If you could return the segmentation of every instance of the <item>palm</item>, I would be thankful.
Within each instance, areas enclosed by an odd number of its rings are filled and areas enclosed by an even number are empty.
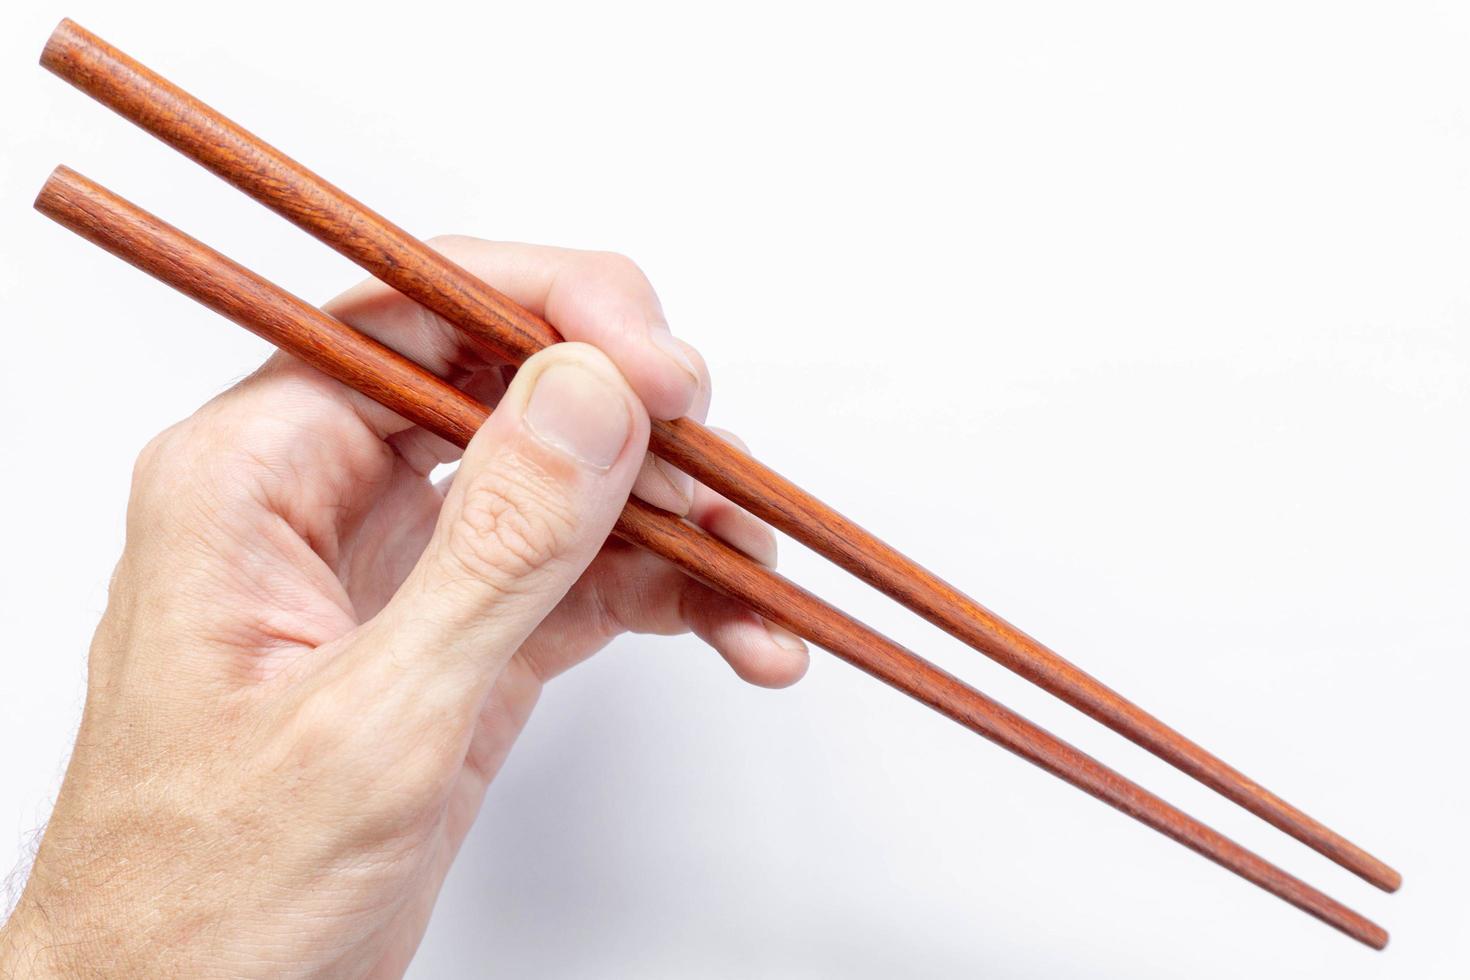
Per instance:
[[[432,535],[443,498],[431,475],[436,465],[454,459],[455,449],[424,431],[405,428],[384,410],[364,406],[333,382],[294,360],[278,356],[242,387],[257,402],[279,407],[277,412],[256,415],[244,432],[235,431],[216,477],[233,490],[212,516],[220,530],[249,541],[249,557],[233,562],[251,574],[210,576],[224,591],[210,601],[212,635],[236,638],[219,652],[248,670],[229,669],[229,676],[275,679],[288,667],[345,638],[389,601],[411,570]],[[416,947],[449,864],[472,823],[488,783],[498,771],[538,697],[543,681],[591,655],[623,628],[672,634],[693,626],[712,640],[719,631],[734,637],[723,644],[739,650],[739,631],[751,626],[751,615],[697,586],[669,566],[618,541],[609,541],[575,586],[516,653],[489,696],[443,815],[399,872],[409,892],[386,930],[382,975],[399,975]],[[494,401],[499,374],[487,371],[468,381],[480,396]],[[704,494],[691,518],[710,518],[723,502]]]
[[[400,975],[423,933],[433,901],[484,795],[548,678],[585,658],[621,631],[698,634],[750,682],[781,687],[800,677],[807,659],[800,643],[647,553],[615,541],[602,542],[627,491],[679,513],[763,562],[775,561],[771,530],[709,491],[639,459],[649,414],[704,417],[710,384],[698,357],[668,334],[656,299],[636,267],[616,257],[454,239],[445,248],[584,344],[537,355],[503,400],[508,373],[468,348],[458,332],[377,282],[362,285],[330,305],[335,315],[501,410],[473,442],[468,471],[446,498],[431,480],[438,465],[459,460],[459,450],[292,358],[280,356],[151,443],[137,462],[128,512],[127,541],[89,657],[88,699],[76,750],[17,916],[30,925],[13,934],[84,961],[129,959],[140,976],[200,962],[305,975]],[[64,931],[96,942],[52,943]],[[47,909],[73,913],[62,925]]]
[[[430,478],[435,465],[453,455],[448,445],[417,429],[385,434],[365,420],[340,387],[300,363],[278,356],[241,389],[255,389],[252,397],[280,411],[256,414],[242,431],[232,431],[219,466],[210,471],[222,491],[211,517],[220,533],[240,542],[246,550],[229,556],[229,564],[249,574],[207,575],[217,591],[204,606],[213,618],[203,635],[229,638],[213,652],[230,662],[224,675],[269,684],[294,665],[346,637],[384,606],[408,575],[432,534],[443,497]],[[504,758],[539,695],[543,672],[556,672],[592,652],[610,637],[605,629],[577,628],[598,618],[552,614],[526,646],[545,651],[546,668],[518,652],[490,696],[443,815],[399,872],[409,890],[387,929],[383,971],[396,976],[412,954],[449,863],[472,822],[486,787]],[[563,603],[574,614],[581,583]]]
[[[246,698],[267,702],[329,662],[389,603],[414,568],[434,534],[444,495],[432,478],[437,466],[458,460],[459,450],[291,358],[277,355],[257,373],[181,425],[208,444],[209,466],[189,460],[180,475],[212,503],[201,527],[191,529],[208,542],[206,567],[178,566],[176,579],[203,588],[203,631],[192,622],[189,640],[223,668],[217,673]],[[393,900],[356,925],[375,937],[377,973],[399,976],[417,946],[439,887],[492,779],[522,728],[546,680],[590,655],[623,630],[671,634],[691,630],[715,647],[744,679],[775,687],[793,682],[805,668],[805,652],[772,636],[757,615],[699,585],[651,555],[610,540],[563,598],[514,653],[488,694],[441,811],[413,837],[413,845],[381,862]],[[488,405],[500,400],[508,373],[457,347],[453,332],[382,287],[369,284],[335,302],[336,313],[366,332],[384,336]],[[774,560],[774,540],[768,529],[701,486],[682,499],[679,488],[646,468],[634,491],[660,505],[687,508],[687,517],[762,560]],[[695,415],[707,407],[708,385],[703,381]]]

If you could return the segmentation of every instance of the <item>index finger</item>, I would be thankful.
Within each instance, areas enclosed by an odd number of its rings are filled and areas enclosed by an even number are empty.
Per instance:
[[[685,415],[708,394],[709,380],[701,359],[671,333],[655,291],[635,262],[616,254],[515,243],[493,242],[462,236],[443,236],[428,240],[428,244],[529,311],[550,321],[567,340],[589,343],[608,355],[655,418],[670,419]],[[328,311],[443,376],[483,365],[483,358],[454,327],[378,280],[369,280],[330,302]]]

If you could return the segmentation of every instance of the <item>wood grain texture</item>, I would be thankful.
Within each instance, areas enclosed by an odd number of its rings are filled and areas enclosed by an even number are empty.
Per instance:
[[[989,657],[1087,714],[1376,886],[1393,892],[1402,880],[1397,871],[1173,729],[827,505],[689,418],[654,423],[650,450]],[[490,356],[518,363],[561,338],[551,326],[357,200],[73,22],[63,20],[48,42],[40,62],[59,76],[225,179],[454,325]]]
[[[966,643],[1384,890],[1397,890],[1402,878],[1394,869],[1235,769],[805,491],[689,418],[653,423],[650,450]],[[60,23],[40,58],[43,66],[212,171],[454,325],[487,354],[517,363],[560,338],[554,328],[374,211],[120,51],[70,21]]]
[[[1221,760],[866,530],[690,418],[654,422],[650,450],[960,640],[1087,714],[1376,886],[1393,892],[1402,880],[1397,871]],[[215,173],[454,325],[489,356],[517,363],[561,339],[554,328],[343,191],[73,22],[61,21],[41,56],[41,65]]]
[[[910,651],[860,623],[775,572],[680,518],[630,497],[614,533],[670,561],[689,574],[855,666],[1371,947],[1383,949],[1389,936],[1381,927],[1198,821]],[[71,170],[59,166],[34,202],[37,210],[85,238],[421,426],[463,447],[488,416],[490,410],[414,363]]]

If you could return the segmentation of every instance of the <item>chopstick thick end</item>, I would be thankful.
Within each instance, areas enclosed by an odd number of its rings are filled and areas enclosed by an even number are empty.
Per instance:
[[[48,175],[44,183],[38,192],[33,202],[33,208],[43,214],[50,214],[50,206],[55,197],[60,185],[66,182],[70,169],[63,164],[55,167]]]
[[[73,20],[63,17],[49,36],[39,59],[39,64],[48,70],[62,75],[58,68],[66,60],[68,52],[75,50],[79,42],[88,39],[95,40],[88,32]]]
[[[69,191],[90,183],[81,175],[64,164],[59,164],[51,171],[32,204],[35,210],[49,217],[56,218],[59,210],[58,206],[67,196]]]

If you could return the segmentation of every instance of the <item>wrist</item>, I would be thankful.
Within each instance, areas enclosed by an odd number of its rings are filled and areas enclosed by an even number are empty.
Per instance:
[[[0,976],[9,977],[46,978],[85,975],[63,960],[62,946],[46,927],[45,917],[34,913],[23,900],[0,929]]]
[[[122,866],[95,866],[72,861],[66,833],[53,821],[13,914],[0,931],[0,977],[85,977],[157,975],[159,948],[156,940],[161,910],[147,907],[131,908],[118,904],[111,883],[130,877]]]

